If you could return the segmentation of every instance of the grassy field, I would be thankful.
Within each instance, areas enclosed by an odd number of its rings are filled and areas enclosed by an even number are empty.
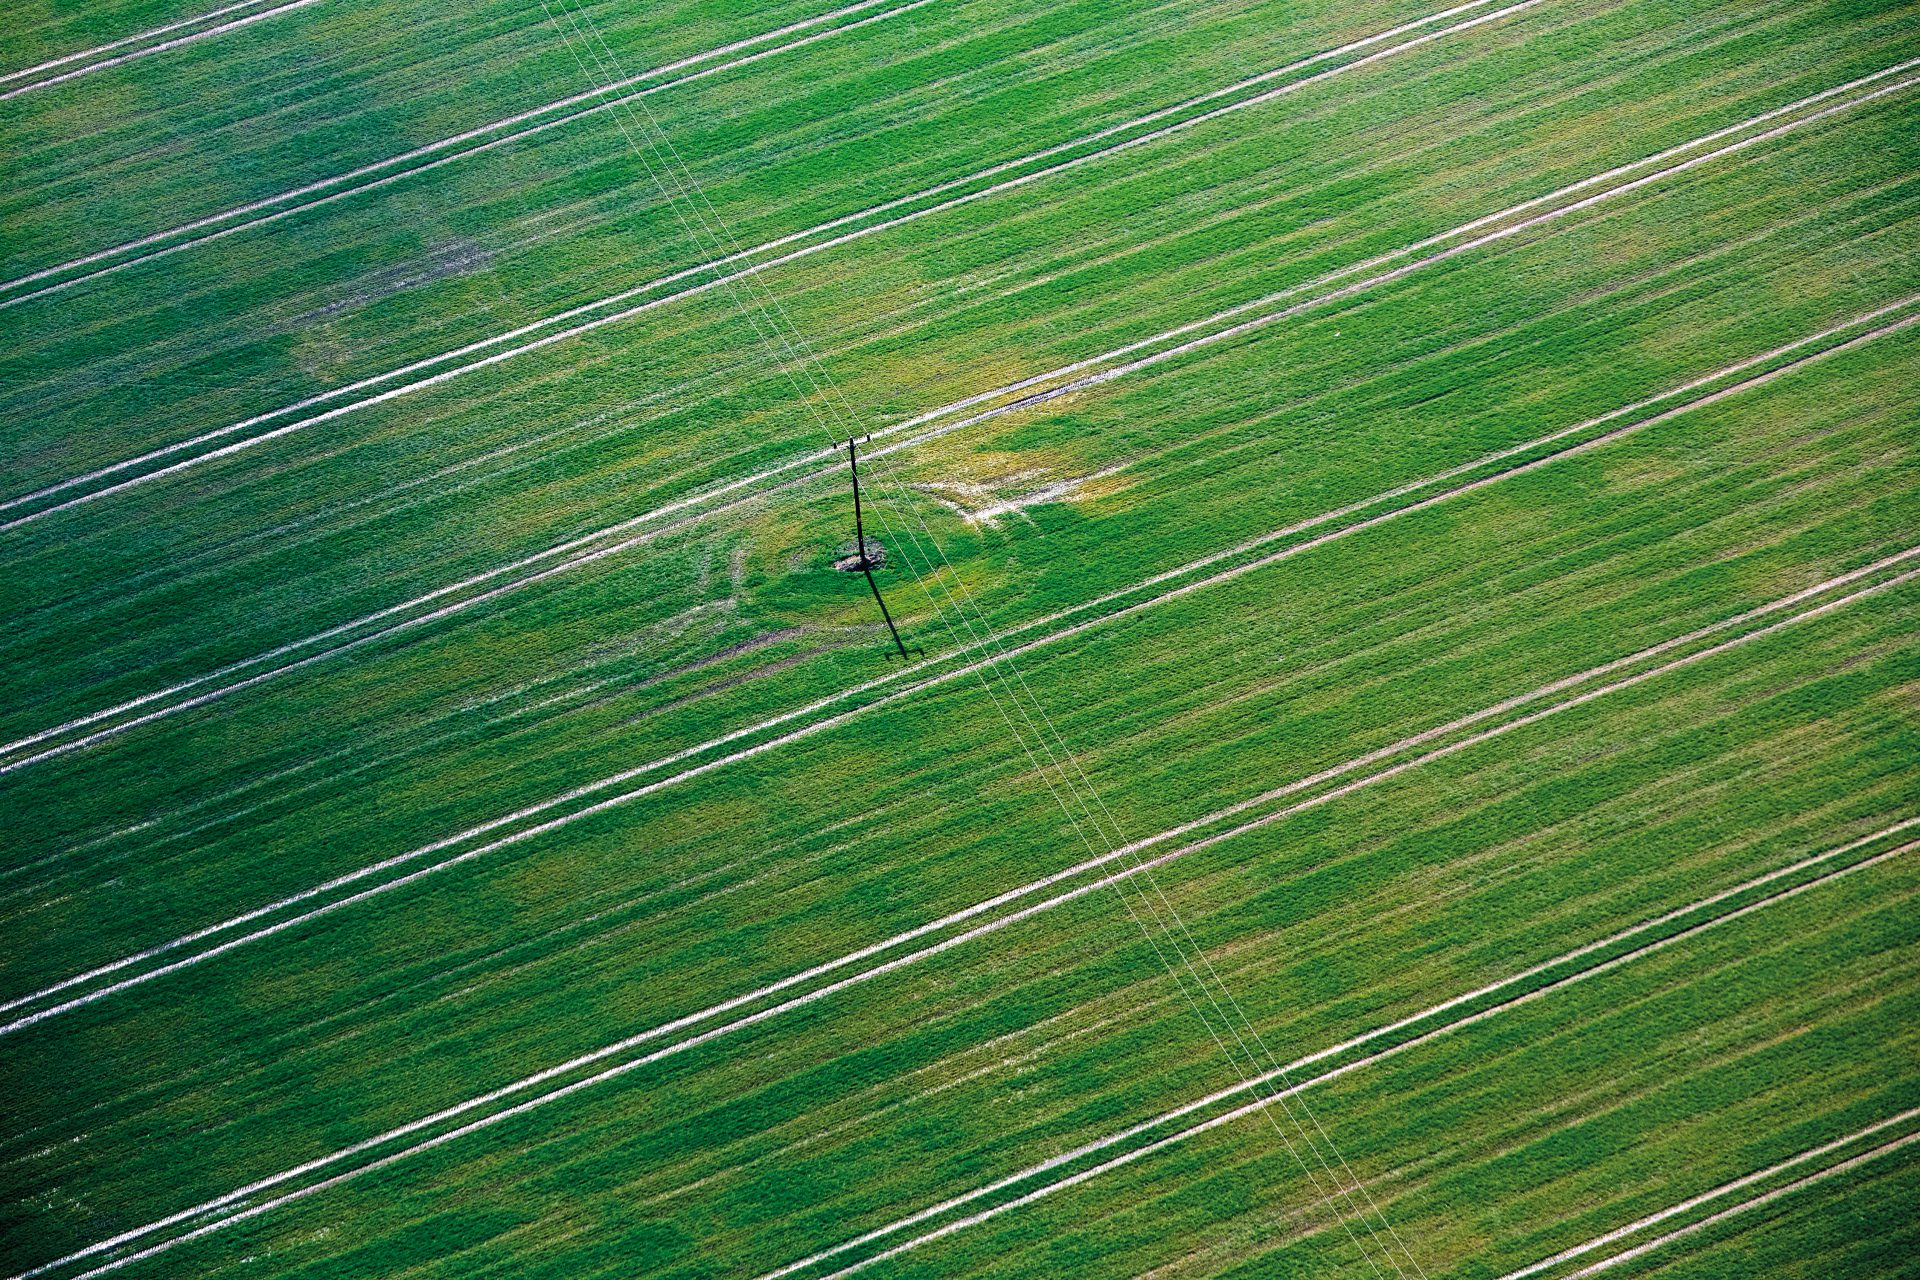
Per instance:
[[[1229,0],[439,5],[265,2],[220,13],[169,3],[23,6],[0,45],[0,143],[15,178],[0,196],[0,825],[0,1207],[5,1276],[464,1277],[1460,1277],[1919,1276],[1920,1098],[1920,6],[1882,1],[1493,0],[1450,7]],[[853,553],[844,439],[857,434],[876,578],[913,652],[896,655]]]

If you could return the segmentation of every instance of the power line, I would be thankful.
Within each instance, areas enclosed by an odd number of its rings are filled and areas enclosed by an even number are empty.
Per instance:
[[[750,298],[756,286],[767,294],[767,300],[761,313],[756,317],[754,302],[742,300],[735,282],[730,281],[725,285],[776,366],[782,368],[794,385],[804,410],[834,439],[841,439],[840,433],[832,429],[823,418],[821,403],[825,406],[825,419],[844,418],[840,425],[845,428],[858,421],[858,416],[824,368],[819,368],[819,380],[814,375],[819,362],[803,335],[787,315],[777,296],[765,282],[757,276],[749,277],[745,291]],[[639,105],[650,128],[649,139],[672,186],[662,181],[624,126],[620,125],[622,135],[641,161],[649,176],[667,197],[676,217],[691,237],[698,241],[698,236],[686,215],[674,203],[676,195],[687,203],[694,218],[716,245],[723,247],[735,242],[690,171],[686,167],[646,103],[642,101]],[[888,468],[881,473],[883,482],[891,483],[901,498],[902,507],[919,524],[933,550],[930,557],[911,528],[907,532],[907,542],[897,542],[903,558],[911,565],[911,553],[916,552],[927,558],[929,567],[936,556],[947,574],[952,574],[961,591],[961,599],[957,600],[945,580],[946,574],[915,569],[923,595],[950,634],[954,634],[953,624],[927,586],[928,576],[946,598],[948,606],[975,642],[981,642],[969,615],[969,608],[978,616],[978,605],[973,600],[916,508],[905,494],[904,487]],[[1106,839],[1093,805],[1080,795],[1073,776],[1069,774],[1067,766],[1060,764],[1063,756],[1079,776],[1079,785],[1091,788],[1084,772],[1080,770],[1051,721],[1025,684],[1024,678],[1002,648],[999,653],[1005,658],[1013,679],[1019,686],[1018,693],[1009,688],[1008,698],[1040,745],[1068,793],[1084,812],[1095,833]],[[1182,963],[1241,1050],[1255,1066],[1255,1075],[1258,1075],[1259,1056],[1249,1049],[1229,1014],[1222,1007],[1186,953],[1173,929],[1162,920],[1151,899],[1142,897],[1148,914],[1173,946]],[[1019,745],[1080,838],[1091,849],[1095,847],[1071,806],[1061,798],[1045,768],[1040,765],[1026,739],[1014,725],[986,673],[988,667],[981,667],[982,683],[1011,734]],[[1141,919],[1125,891],[1116,884],[1116,889],[1130,915],[1159,956],[1161,963],[1193,1005],[1195,1012],[1244,1083],[1250,1078],[1213,1026],[1196,998],[1188,992],[1176,969],[1169,963],[1154,939],[1153,932]],[[570,9],[564,0],[558,0],[575,33],[603,70],[611,63],[616,77],[619,72],[617,59],[607,47],[590,15]],[[1339,1193],[1351,1205],[1351,1191],[1341,1180],[1304,1126],[1294,1118],[1283,1096],[1281,1100],[1283,1110]],[[1335,1201],[1330,1200],[1348,1236],[1375,1274],[1380,1275],[1380,1268],[1358,1237]],[[1312,1166],[1300,1155],[1272,1115],[1262,1106],[1262,1111],[1273,1125],[1276,1132],[1313,1183],[1320,1182]],[[1190,945],[1200,949],[1175,907],[1156,883],[1155,893]],[[1362,1210],[1362,1223],[1397,1275],[1405,1276],[1390,1249],[1380,1244],[1379,1236]],[[1258,1034],[1229,991],[1227,999],[1242,1021],[1248,1021],[1248,1029],[1271,1061],[1272,1055],[1258,1039]],[[1106,817],[1107,825],[1117,833],[1119,829],[1096,790],[1094,799]],[[1021,701],[1022,693],[1046,723],[1046,731],[1041,729]],[[1203,952],[1202,959],[1215,984],[1225,986]],[[591,79],[592,75],[576,50],[575,57],[584,73]],[[598,49],[581,26],[582,21],[598,40]],[[876,508],[876,514],[885,526],[888,522],[883,509]],[[891,631],[893,627],[891,616],[886,614],[884,600],[880,605]],[[1351,1170],[1335,1150],[1335,1155],[1352,1178]],[[988,641],[999,647],[998,642],[988,627]],[[1320,1129],[1322,1140],[1332,1147],[1331,1139]],[[850,442],[857,432],[849,428],[845,437]],[[554,25],[565,42],[566,34],[556,21]],[[711,214],[718,229],[708,223],[707,212]],[[862,564],[866,563],[863,539],[861,554]],[[770,332],[764,334],[761,329],[762,320]],[[801,388],[800,381],[804,376],[808,388]],[[1055,754],[1054,743],[1059,746],[1059,755]],[[881,600],[876,585],[875,590],[876,599]],[[1373,1211],[1378,1214],[1378,1205],[1372,1205]],[[547,8],[547,0],[542,0],[543,9]],[[781,349],[785,351],[786,359],[782,360]],[[985,626],[984,616],[980,616],[981,625]],[[791,340],[785,330],[791,330]],[[1315,1128],[1319,1129],[1318,1121],[1314,1121]],[[796,343],[801,351],[794,351]],[[704,203],[707,213],[701,210]]]

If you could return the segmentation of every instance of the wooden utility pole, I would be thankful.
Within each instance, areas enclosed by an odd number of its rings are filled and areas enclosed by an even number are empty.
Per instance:
[[[857,554],[860,566],[900,655],[904,660],[910,656],[890,614],[873,573],[864,536],[856,454],[856,438],[850,437],[845,444],[848,450],[853,489]]]

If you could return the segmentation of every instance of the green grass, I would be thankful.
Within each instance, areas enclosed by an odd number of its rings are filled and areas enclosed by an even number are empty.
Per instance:
[[[1920,590],[1908,582],[1719,654],[1633,655],[1906,549],[1920,523],[1914,406],[1920,329],[1905,328],[1606,444],[1171,600],[637,801],[610,808],[1,1039],[4,1262],[20,1271],[1068,867],[1607,662],[1684,665],[1497,735],[1179,858],[1145,881],[1103,891],[132,1265],[132,1275],[753,1276],[1232,1083],[1238,1070],[1165,962],[1187,948],[1280,1060],[1317,1050],[1915,813]],[[869,465],[889,597],[911,638],[937,657],[968,638],[934,600],[964,582],[982,628],[1005,632],[1258,536],[1614,410],[1912,294],[1920,239],[1911,90],[1257,332]],[[890,669],[863,582],[826,567],[850,532],[838,482],[799,486],[604,561],[0,779],[0,997],[12,997],[834,693]],[[1914,55],[1911,6],[1557,2],[1065,174],[827,252],[764,280],[869,429],[1295,285]],[[716,292],[3,535],[7,738],[262,652],[818,445],[819,428],[727,294]],[[1903,854],[1310,1090],[1312,1112],[1429,1276],[1492,1277],[1914,1105],[1914,866]],[[606,118],[5,312],[0,381],[12,494],[603,295],[701,258]],[[666,131],[742,243],[792,232],[1420,15],[1413,7],[945,3],[652,100]],[[18,273],[527,107],[580,87],[524,5],[465,14],[333,4],[16,101],[0,122],[27,175],[0,207]],[[869,1275],[1363,1276],[1369,1264],[1276,1126],[1251,1116],[908,1253]],[[1903,1275],[1913,1149],[1674,1244],[1635,1273]],[[596,15],[630,70],[794,20],[807,10],[700,5]],[[36,12],[5,45],[9,67],[170,18],[134,5],[84,20]],[[1004,498],[1099,472],[1087,494],[978,526],[941,503],[965,480]],[[933,576],[902,538],[922,521],[952,570]],[[456,245],[483,249],[465,273],[417,272]]]

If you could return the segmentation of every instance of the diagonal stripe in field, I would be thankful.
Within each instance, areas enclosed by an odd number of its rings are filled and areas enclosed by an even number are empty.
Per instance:
[[[0,284],[0,308],[10,306],[371,191],[574,122],[621,104],[734,70],[916,10],[935,0],[914,0],[852,22],[749,53],[743,51],[869,10],[884,0],[860,0],[856,4],[693,55],[624,78],[613,84],[573,95],[435,141],[394,156],[26,274]],[[62,277],[33,290],[23,287]],[[730,60],[711,66],[699,65],[721,58]]]
[[[1910,299],[1669,392],[1410,485],[1276,531],[1117,591],[799,708],[564,793],[54,984],[0,1004],[0,1013],[46,1005],[0,1026],[1,1036],[197,964],[607,810],[805,738],[999,662],[1086,632],[1409,514],[1622,439],[1663,421],[1768,383],[1791,371],[1920,322],[1920,310],[1860,333],[1853,330],[1920,302]],[[491,840],[420,868],[412,865],[570,803],[785,725],[871,692],[880,696],[668,776]],[[1234,812],[1343,774],[1399,750],[1466,727],[1632,661],[1621,659],[1437,729],[1236,807]],[[1657,653],[1908,562],[1910,550],[1742,616],[1658,645]],[[1854,336],[1728,384],[1723,375],[1748,372],[1780,352],[1796,353],[1807,343],[1844,332]],[[1018,639],[1012,649],[954,666],[971,648]],[[1109,604],[1119,607],[1035,637],[1020,638]],[[1286,541],[1337,519],[1361,517],[1305,540]],[[1128,845],[1087,867],[1140,850],[1164,836]],[[1674,406],[1666,401],[1704,387],[1716,388]],[[1369,515],[1375,505],[1411,497],[1416,500]],[[78,995],[73,992],[104,977],[115,980]],[[203,941],[212,945],[178,958],[174,954]],[[401,874],[368,886],[362,883],[389,871]],[[1180,828],[1176,835],[1200,829],[1211,817]],[[119,977],[153,959],[164,964]],[[1055,882],[1058,876],[1028,886],[1021,895]],[[1619,426],[1610,425],[1637,411],[1644,415]],[[1542,446],[1562,446],[1539,456],[1529,456]],[[1449,480],[1460,482],[1414,497]],[[905,680],[932,671],[915,684]]]
[[[1840,1138],[1806,1150],[1766,1168],[1750,1173],[1605,1233],[1542,1260],[1503,1275],[1499,1280],[1522,1280],[1564,1264],[1750,1187],[1919,1117],[1920,1107],[1889,1117]],[[1767,1201],[1771,1197],[1832,1174],[1849,1165],[1845,1161],[1811,1176],[1798,1179],[1790,1186],[1776,1189],[1725,1212],[1739,1212]],[[1712,1218],[1668,1234],[1640,1248],[1649,1249],[1701,1228]],[[1907,1135],[1866,1154],[1869,1158],[1920,1138],[1920,1133]],[[1590,1267],[1577,1274],[1592,1274],[1599,1267]],[[1614,1266],[1616,1259],[1609,1259],[1600,1266]],[[1621,1262],[1630,1255],[1616,1255]]]
[[[717,259],[477,342],[125,459],[0,502],[0,511],[34,509],[0,524],[0,532],[190,469],[424,390],[688,298],[700,296],[786,264],[1047,178],[1186,130],[1205,121],[1262,104],[1440,39],[1535,7],[1546,0],[1522,0],[1503,9],[1479,15],[1348,62],[1092,151],[802,246],[715,276],[712,271],[729,263]],[[249,435],[253,429],[314,407],[532,335],[540,336],[460,365],[295,421]],[[590,314],[704,273],[708,280],[601,315]],[[103,480],[112,482],[46,505],[34,505]],[[205,446],[215,446],[170,464],[164,460]],[[128,479],[112,479],[130,470],[137,473]],[[223,444],[216,443],[238,434],[242,438]]]
[[[230,14],[258,8],[270,0],[238,0],[221,7],[84,50],[62,56],[28,67],[0,74],[0,85],[27,78],[68,65],[76,61],[90,60],[130,45],[150,41],[173,32],[200,25]]]
[[[50,76],[0,90],[0,102],[32,91],[67,82],[85,75],[246,27],[261,21],[320,3],[320,0],[289,0],[271,9],[231,19],[210,27],[58,72]],[[206,18],[254,6],[249,4],[229,6],[197,19],[191,19],[59,60],[5,78],[10,79],[120,47],[149,35],[180,29]]]
[[[758,1280],[778,1280],[842,1254],[1073,1163],[1265,1085],[1281,1084],[1271,1097],[1292,1096],[1541,999],[1553,992],[1604,974],[1691,937],[1919,848],[1920,842],[1909,842],[1837,867],[1826,866],[1832,859],[1912,828],[1920,819],[1910,819],[1875,834],[1800,862],[1636,926],[1347,1042],[1296,1060],[1253,1081],[1231,1086],[1044,1162],[761,1276]],[[1247,1116],[1266,1106],[1266,1097],[1243,1104],[983,1210],[979,1210],[818,1278],[837,1280],[1059,1192]],[[1712,915],[1572,972],[1554,975],[1570,961],[1604,951],[1664,925],[1688,920],[1706,909],[1816,867],[1818,873],[1716,915]],[[1293,1084],[1286,1077],[1353,1048],[1376,1042],[1496,993],[1502,999]],[[1526,984],[1544,976],[1548,980],[1534,987]]]
[[[1167,1112],[1103,1139],[900,1221],[901,1228],[1018,1183],[1296,1073],[1409,1030],[1414,1034],[1285,1088],[1295,1094],[1538,1000],[1556,990],[1608,972],[1689,937],[1919,847],[1913,841],[1831,869],[1831,861],[1911,829],[1920,819],[1908,819],[1881,831],[1759,877],[1561,955]],[[99,1275],[305,1198],[625,1074],[668,1054],[668,1049],[634,1059],[292,1191],[250,1204],[253,1196],[424,1129],[516,1091],[512,1086],[321,1158],[19,1274],[12,1280],[26,1280],[106,1253],[171,1227],[189,1226],[185,1232],[88,1270],[74,1280]],[[1264,1096],[1002,1204],[950,1223],[878,1255],[837,1276],[906,1251],[1057,1192],[1266,1107]],[[1684,927],[1566,974],[1557,971],[1675,922]],[[1706,919],[1685,924],[1690,917],[1764,889],[1764,895]],[[843,1251],[838,1248],[773,1274],[777,1277]],[[1463,1009],[1468,1012],[1424,1030],[1422,1024]],[[895,1232],[888,1227],[860,1238],[866,1242]],[[1774,887],[1810,869],[1817,875]]]
[[[1920,1132],[1912,1132],[1718,1211],[1711,1215],[1567,1274],[1562,1280],[1579,1280],[1613,1269],[1722,1222],[1767,1205],[1789,1195],[1905,1149],[1920,1141]],[[1919,1116],[1920,1109],[1906,1111],[1728,1184],[1536,1264],[1508,1274],[1500,1280],[1514,1280],[1530,1276],[1680,1213],[1765,1179]]]
[[[1910,65],[1905,63],[1591,177],[1321,278],[1033,377],[954,402],[873,432],[876,439],[915,433],[875,450],[880,456],[1149,367],[1238,336],[1327,302],[1349,297],[1530,228],[1550,224],[1575,207],[1554,204],[1576,195],[1582,208],[1630,187],[1603,185],[1608,181],[1642,185],[1761,140],[1751,129],[1830,99],[1845,89],[1869,86]],[[528,586],[617,555],[699,521],[734,511],[800,484],[839,477],[832,451],[814,451],[763,471],[722,484],[403,602],[139,697],[77,717],[0,746],[0,774],[107,740],[124,732],[481,605]],[[1705,154],[1698,148],[1730,138],[1737,140]],[[990,406],[962,419],[942,421],[984,404]],[[1840,110],[1872,99],[1863,98],[1823,110]],[[1790,129],[1814,116],[1775,128]]]

